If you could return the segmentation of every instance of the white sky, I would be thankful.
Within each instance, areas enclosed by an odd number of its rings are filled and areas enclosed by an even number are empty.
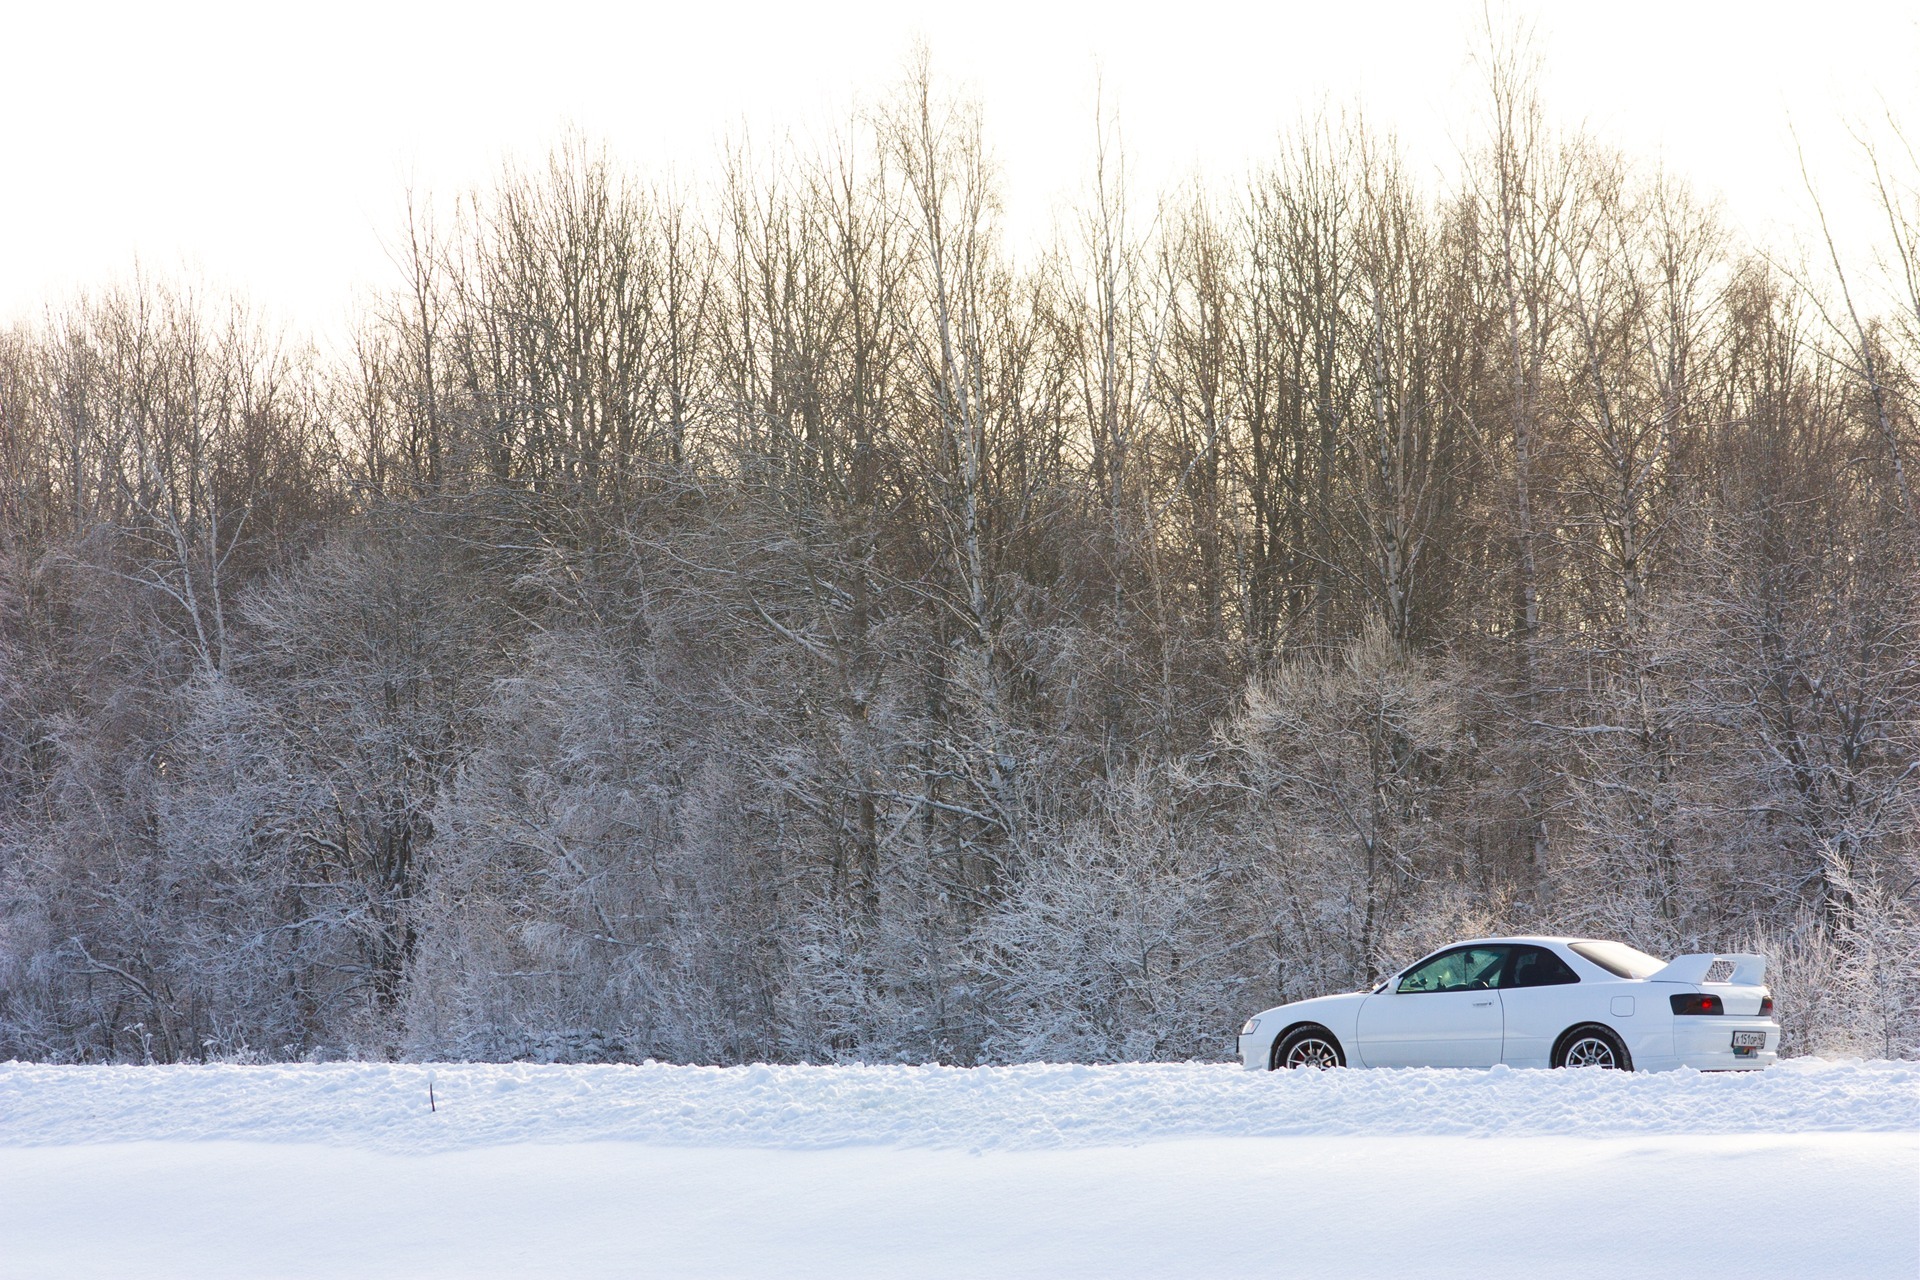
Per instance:
[[[332,334],[345,323],[355,295],[393,280],[380,238],[395,227],[407,183],[442,194],[488,181],[508,156],[537,157],[571,124],[641,172],[710,176],[728,135],[817,137],[895,81],[916,37],[930,44],[937,73],[983,101],[1015,238],[1040,239],[1087,180],[1098,81],[1118,112],[1135,186],[1145,194],[1196,172],[1225,178],[1272,154],[1274,135],[1320,103],[1360,104],[1375,124],[1397,131],[1418,164],[1443,168],[1473,131],[1480,84],[1474,62],[1479,3],[1058,4],[1024,0],[683,4],[544,4],[98,5],[0,1],[0,323],[132,272],[190,276],[245,293],[282,321]],[[1800,220],[1789,119],[1819,170],[1850,190],[1859,170],[1841,125],[1891,107],[1920,132],[1920,9],[1910,3],[1610,3],[1517,7],[1539,24],[1550,111],[1687,175],[1755,238]]]

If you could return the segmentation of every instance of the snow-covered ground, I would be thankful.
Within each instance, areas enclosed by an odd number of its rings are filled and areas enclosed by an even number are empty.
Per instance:
[[[1920,1275],[1920,1064],[1796,1061],[1757,1075],[1401,1071],[1251,1074],[1230,1066],[742,1068],[367,1065],[93,1069],[0,1064],[0,1276],[112,1275],[1126,1276],[1216,1273],[1517,1277],[1578,1269],[1618,1277],[1740,1274],[1857,1277]]]

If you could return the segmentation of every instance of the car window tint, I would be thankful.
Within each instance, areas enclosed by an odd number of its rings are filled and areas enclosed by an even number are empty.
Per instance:
[[[1567,944],[1571,950],[1618,977],[1632,979],[1645,978],[1665,967],[1665,962],[1636,949],[1616,942],[1600,941],[1580,941]]]
[[[1514,947],[1512,963],[1504,986],[1512,987],[1530,987],[1578,983],[1579,977],[1561,958],[1545,948],[1534,946]]]
[[[1475,946],[1454,949],[1434,957],[1408,972],[1398,984],[1397,991],[1410,994],[1491,989],[1498,986],[1502,968],[1507,956],[1507,948],[1499,946]]]

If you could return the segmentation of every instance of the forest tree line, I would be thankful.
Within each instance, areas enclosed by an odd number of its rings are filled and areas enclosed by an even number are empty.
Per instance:
[[[1388,136],[1335,114],[1304,122],[1238,184],[1138,198],[1111,137],[1056,245],[1016,255],[1006,242],[981,111],[917,72],[830,145],[735,159],[697,191],[646,181],[579,139],[455,202],[409,201],[393,282],[338,356],[261,325],[242,305],[144,279],[0,333],[0,1058],[113,1062],[389,1056],[569,1060],[984,1062],[1218,1057],[1250,1009],[1362,984],[1447,939],[1502,930],[1612,936],[1655,952],[1765,950],[1792,1053],[1920,1051],[1920,197],[1898,132],[1870,155],[1885,234],[1876,257],[1808,228],[1809,253],[1787,262],[1747,244],[1681,180],[1551,124],[1518,62],[1494,61],[1479,138],[1444,182],[1413,173]]]

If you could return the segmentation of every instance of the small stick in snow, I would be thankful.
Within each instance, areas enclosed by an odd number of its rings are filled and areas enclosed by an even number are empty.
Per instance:
[[[434,1086],[435,1076],[430,1071],[428,1080],[429,1086],[429,1090],[430,1112],[437,1112],[437,1106],[434,1095]]]

